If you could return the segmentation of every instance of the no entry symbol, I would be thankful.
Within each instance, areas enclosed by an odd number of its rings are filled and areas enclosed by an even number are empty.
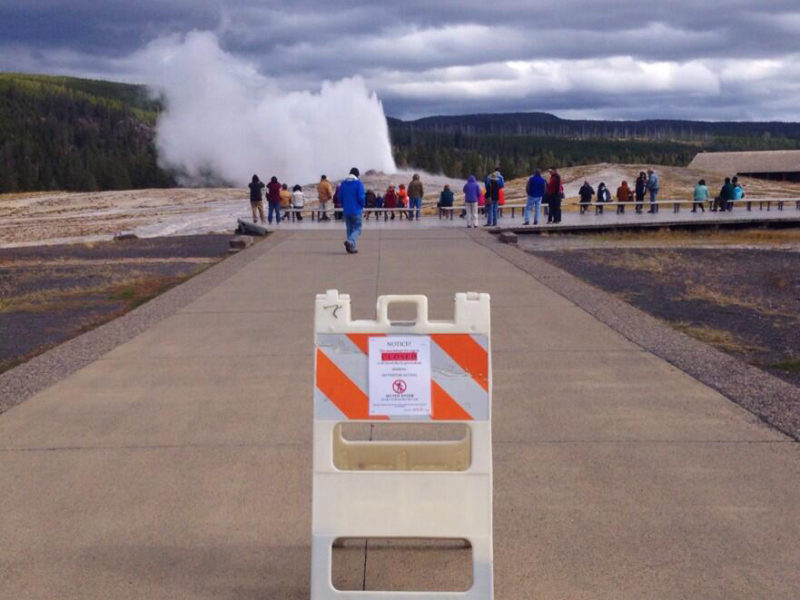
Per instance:
[[[405,381],[400,379],[398,379],[393,382],[392,387],[393,391],[398,394],[401,394],[405,392],[407,388],[407,385]]]

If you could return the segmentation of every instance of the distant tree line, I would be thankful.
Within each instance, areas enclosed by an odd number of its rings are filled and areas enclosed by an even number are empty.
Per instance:
[[[471,115],[448,117],[432,117],[410,122],[388,119],[395,158],[399,166],[421,169],[454,177],[466,177],[471,174],[483,175],[499,164],[507,177],[519,177],[529,174],[536,168],[560,167],[603,162],[686,166],[699,151],[800,149],[800,123],[713,123],[681,121],[614,122],[610,121],[566,121],[544,113],[518,115]]]
[[[687,165],[698,151],[800,149],[800,123],[720,123],[685,121],[589,121],[567,120],[545,113],[518,113],[428,117],[415,121],[388,120],[396,162],[402,167],[418,168],[455,177],[485,174],[499,164],[507,177],[525,176],[537,168],[606,162],[663,165]],[[0,193],[35,190],[56,190],[87,191],[174,186],[182,174],[160,169],[154,144],[155,126],[162,101],[150,97],[143,86],[65,77],[0,73]],[[205,178],[208,185],[220,185],[220,178],[209,172]]]

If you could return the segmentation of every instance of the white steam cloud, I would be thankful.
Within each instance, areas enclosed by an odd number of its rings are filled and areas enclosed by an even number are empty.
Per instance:
[[[211,173],[237,186],[245,185],[255,172],[263,179],[273,175],[290,184],[315,182],[323,172],[331,178],[344,177],[352,166],[391,173],[396,170],[382,104],[359,77],[323,83],[318,93],[283,91],[275,80],[260,74],[254,66],[222,50],[214,33],[194,31],[184,37],[172,36],[151,42],[137,57],[149,85],[166,97],[166,106],[157,123],[156,143],[161,164],[185,174],[186,183],[200,183]]]

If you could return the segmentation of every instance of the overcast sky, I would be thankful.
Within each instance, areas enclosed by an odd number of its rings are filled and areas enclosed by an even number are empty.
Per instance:
[[[261,1],[257,0],[0,0],[0,70],[65,74],[137,81],[136,61],[130,59],[155,38],[198,30],[215,31],[224,50],[251,62],[286,89],[317,89],[323,80],[361,75],[380,96],[389,115],[405,118],[441,114],[522,111],[548,111],[564,117],[613,118],[685,118],[719,120],[800,120],[800,4],[798,0],[643,1],[583,0],[535,1],[501,0],[371,2],[326,0]]]

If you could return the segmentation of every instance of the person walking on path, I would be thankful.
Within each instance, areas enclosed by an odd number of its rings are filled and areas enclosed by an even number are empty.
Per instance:
[[[486,187],[487,222],[485,226],[497,226],[498,207],[500,199],[500,190],[504,188],[504,179],[497,166],[492,174],[487,176],[485,183]]]
[[[323,174],[317,187],[318,197],[320,212],[319,221],[329,221],[330,219],[327,214],[328,204],[332,199],[333,195],[333,188],[331,184],[328,180],[325,174]]]
[[[281,218],[280,203],[281,199],[280,194],[281,190],[281,186],[276,176],[272,176],[269,183],[267,185],[268,217],[268,223],[271,224],[274,215],[276,220],[276,224],[281,222]]]
[[[418,174],[414,174],[411,181],[408,186],[409,208],[408,214],[409,220],[420,219],[421,211],[422,199],[424,196],[424,188],[422,183]]]
[[[596,194],[594,190],[586,179],[583,184],[579,190],[580,206],[580,214],[584,214],[590,206],[592,201],[592,197]]]
[[[266,186],[260,180],[256,174],[254,174],[249,185],[250,195],[250,201],[252,213],[253,223],[258,223],[258,216],[260,216],[260,222],[265,224],[265,217],[264,208],[261,191]]]
[[[478,184],[474,175],[470,175],[469,179],[464,186],[463,190],[465,197],[465,204],[467,227],[478,228],[478,207],[479,201],[482,195],[482,191],[480,185]]]
[[[523,225],[530,225],[531,212],[533,212],[533,225],[538,225],[539,213],[541,205],[546,189],[547,184],[538,168],[533,175],[528,180],[526,187],[527,198]]]
[[[703,213],[705,212],[704,203],[708,201],[709,196],[709,192],[704,179],[700,179],[697,185],[695,186],[693,194],[693,202],[692,213],[696,212],[698,207]]]
[[[394,185],[389,185],[384,195],[384,216],[384,221],[387,221],[391,214],[391,220],[395,219],[395,209],[397,205],[397,196]]]
[[[343,242],[348,253],[352,254],[357,252],[356,241],[361,232],[363,211],[365,204],[366,192],[363,184],[359,178],[361,172],[354,166],[347,177],[340,185],[339,194],[342,205],[342,210],[345,222],[347,239]]]
[[[611,201],[611,197],[610,192],[604,182],[602,182],[598,185],[597,196],[597,201],[596,214],[603,214],[604,210],[603,204],[607,203]]]
[[[635,185],[635,193],[636,205],[635,210],[637,214],[641,214],[643,210],[643,205],[647,187],[647,174],[643,171],[641,171],[638,176]]]
[[[660,190],[660,181],[658,176],[652,168],[647,170],[648,176],[647,185],[646,187],[650,195],[650,208],[649,213],[654,214],[658,212],[658,206],[657,201],[658,193]]]
[[[452,209],[454,205],[454,194],[450,188],[450,186],[446,184],[440,194],[438,205],[439,211],[439,217],[443,216],[447,217],[452,216]]]
[[[632,201],[632,193],[627,182],[628,181],[622,181],[621,185],[618,188],[616,193],[617,205],[617,214],[624,214],[625,210],[625,203]]]
[[[548,213],[548,223],[557,224],[561,222],[561,202],[563,198],[563,187],[561,178],[556,168],[551,168],[550,173],[550,178],[548,182],[546,191],[549,210]]]
[[[303,221],[302,211],[303,207],[304,209],[305,199],[304,194],[302,188],[299,184],[294,186],[292,191],[291,202],[292,208],[297,211],[293,213],[298,221]]]

